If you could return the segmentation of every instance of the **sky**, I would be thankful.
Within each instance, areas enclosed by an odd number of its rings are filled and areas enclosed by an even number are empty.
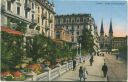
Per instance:
[[[101,25],[101,21],[103,18],[104,26],[104,31],[105,31],[107,35],[109,30],[110,19],[112,19],[113,27],[113,33],[114,31],[113,35],[118,37],[123,36],[124,36],[128,35],[127,22],[127,2],[122,0],[119,1],[115,0],[117,1],[113,0],[113,1],[108,0],[110,1],[105,0],[107,1],[99,0],[101,1],[96,0],[98,1],[90,0],[91,1],[87,0],[54,0],[56,14],[59,15],[71,14],[86,13],[91,14],[92,16],[95,20],[96,24],[98,28],[98,32],[99,32]]]

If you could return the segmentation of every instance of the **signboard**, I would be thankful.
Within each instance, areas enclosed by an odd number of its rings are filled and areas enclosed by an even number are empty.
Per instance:
[[[31,29],[27,29],[26,34],[25,32],[25,36],[34,36],[39,34],[39,31],[37,30]]]

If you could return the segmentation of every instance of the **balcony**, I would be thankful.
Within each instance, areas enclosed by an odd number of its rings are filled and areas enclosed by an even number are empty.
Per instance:
[[[48,16],[43,14],[41,15],[42,19],[46,19],[47,17]]]
[[[52,23],[54,21],[51,19],[49,19],[49,23]]]
[[[17,5],[21,6],[21,4],[20,0],[18,0],[16,1]],[[14,0],[12,0],[12,1],[13,1]]]
[[[12,2],[13,3],[17,0],[6,0]]]
[[[33,19],[32,22],[32,24],[37,24],[38,23],[37,20]]]
[[[30,11],[31,9],[31,5],[29,4],[25,4],[25,10]]]

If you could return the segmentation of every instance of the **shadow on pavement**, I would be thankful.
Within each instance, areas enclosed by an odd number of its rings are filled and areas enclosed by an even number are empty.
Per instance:
[[[88,74],[89,76],[93,76],[103,78],[105,77],[97,75],[92,75]]]

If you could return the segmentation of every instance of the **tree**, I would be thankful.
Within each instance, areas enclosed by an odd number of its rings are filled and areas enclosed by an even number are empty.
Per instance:
[[[26,47],[26,51],[27,57],[32,58],[32,61],[35,63],[37,63],[37,60],[40,58],[44,57],[45,51],[45,46],[46,48],[45,43],[46,45],[45,37],[42,35],[37,35],[33,37],[27,37]]]
[[[55,51],[56,47],[55,49],[55,44],[51,39],[46,37],[43,35],[37,35],[32,38],[29,38],[27,41],[26,47],[27,57],[32,58],[33,63],[39,63],[36,61],[40,58],[50,61],[54,60],[52,58],[52,57],[55,58],[54,53],[55,55]]]
[[[94,41],[93,36],[91,33],[91,29],[84,28],[82,34],[83,32],[82,37],[81,35],[82,40],[79,40],[79,44],[80,42],[82,46],[82,50],[83,49],[90,53],[94,51],[94,47],[93,49],[94,45]]]
[[[1,32],[2,37],[1,40],[1,48],[2,46],[1,51],[1,64],[2,70],[11,70],[15,68],[15,66],[21,63],[22,63],[23,51],[23,47],[22,42],[23,44],[23,38],[22,40],[23,36],[17,36],[13,35],[3,32]]]

